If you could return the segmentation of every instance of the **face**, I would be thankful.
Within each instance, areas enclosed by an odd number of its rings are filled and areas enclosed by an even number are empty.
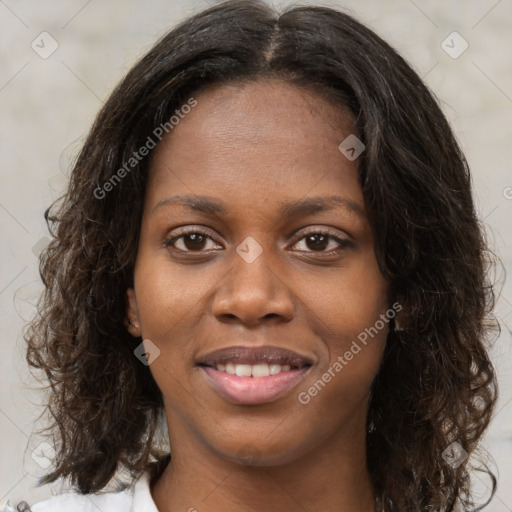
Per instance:
[[[150,353],[156,346],[160,352],[149,367],[163,395],[172,448],[185,437],[206,453],[236,462],[271,465],[289,462],[320,449],[335,438],[342,442],[364,435],[370,387],[380,364],[388,327],[382,320],[388,308],[388,285],[378,269],[372,235],[357,174],[357,160],[348,160],[337,147],[354,130],[351,117],[313,93],[279,81],[260,81],[245,85],[217,87],[196,95],[196,105],[155,149],[146,196],[132,290],[128,290],[128,316],[132,322],[130,333],[143,338]],[[372,336],[361,335],[373,326]]]

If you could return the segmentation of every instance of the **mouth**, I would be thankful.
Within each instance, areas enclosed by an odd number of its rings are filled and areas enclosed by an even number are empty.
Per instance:
[[[252,405],[272,402],[290,392],[302,379],[314,362],[309,358],[292,351],[271,346],[253,348],[245,347],[230,347],[213,352],[200,359],[197,364],[203,371],[213,389],[229,402],[238,405]]]

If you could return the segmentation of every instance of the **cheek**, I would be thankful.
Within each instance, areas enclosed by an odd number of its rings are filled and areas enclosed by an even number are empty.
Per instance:
[[[365,397],[379,368],[388,333],[390,317],[387,296],[388,287],[387,282],[381,274],[374,258],[364,257],[351,264],[350,272],[340,272],[335,274],[324,287],[311,294],[311,305],[318,320],[317,328],[325,344],[325,352],[315,374],[315,382],[322,381],[307,395],[314,396],[328,389],[325,395],[327,405],[331,400],[340,401],[340,406],[347,407]]]
[[[147,264],[143,262],[135,271],[135,286],[140,320],[143,331],[143,336],[162,343],[167,340],[172,339],[178,341],[187,335],[186,327],[192,324],[201,315],[204,304],[215,285],[216,280],[214,275],[206,269],[202,271],[195,267],[188,267],[184,266],[177,271],[163,258],[154,258]]]
[[[204,273],[198,273],[196,267],[194,276],[185,267],[178,272],[163,258],[153,256],[151,260],[141,258],[135,272],[135,287],[139,317],[143,338],[151,340],[160,350],[159,356],[150,366],[150,370],[159,388],[163,391],[165,403],[171,398],[175,407],[190,400],[190,390],[188,390],[188,376],[194,365],[194,334],[192,326],[198,325],[204,306],[204,301],[213,285]]]
[[[338,349],[343,349],[347,342],[357,338],[359,334],[372,327],[389,306],[388,301],[388,284],[378,269],[377,262],[372,254],[362,254],[360,258],[352,260],[348,268],[335,272],[326,279],[322,287],[309,285],[311,305],[315,310],[316,315],[322,322],[327,331],[326,337],[340,340]]]

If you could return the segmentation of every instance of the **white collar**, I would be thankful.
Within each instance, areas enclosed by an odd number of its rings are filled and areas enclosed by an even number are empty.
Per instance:
[[[146,470],[135,483],[133,489],[133,499],[130,512],[159,512],[153,500],[150,489],[150,474]]]

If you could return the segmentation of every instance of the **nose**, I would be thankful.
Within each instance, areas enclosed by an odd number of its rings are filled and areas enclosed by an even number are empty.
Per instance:
[[[283,275],[279,275],[279,269],[271,267],[271,263],[264,250],[257,259],[249,263],[237,254],[233,254],[233,264],[231,270],[226,274],[214,296],[212,306],[212,312],[219,321],[234,323],[238,322],[248,326],[256,326],[260,324],[270,322],[274,323],[289,322],[294,316],[294,307],[290,290]]]

